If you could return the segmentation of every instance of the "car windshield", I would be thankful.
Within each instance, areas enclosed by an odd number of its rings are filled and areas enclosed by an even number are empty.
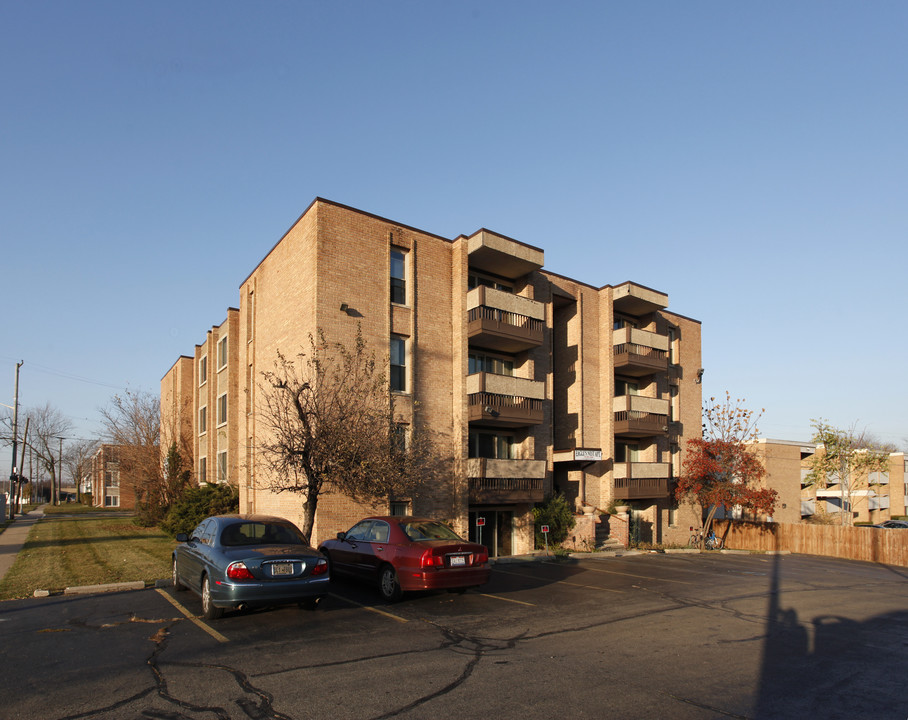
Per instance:
[[[221,534],[221,545],[226,546],[258,545],[267,544],[282,544],[305,545],[304,539],[291,527],[285,524],[264,522],[250,522],[234,523],[226,527]]]
[[[462,540],[453,530],[451,530],[448,526],[436,521],[415,521],[399,523],[401,528],[409,539],[413,541],[438,540]]]

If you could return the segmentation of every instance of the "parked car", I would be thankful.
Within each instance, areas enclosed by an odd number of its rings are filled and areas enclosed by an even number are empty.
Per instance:
[[[434,520],[407,516],[378,516],[363,519],[347,531],[337,533],[336,539],[323,541],[318,548],[328,559],[332,574],[351,576],[377,585],[382,596],[387,600],[398,600],[405,591],[444,589],[451,591],[460,591],[487,583],[490,573],[488,550],[485,546],[464,540],[445,524]]]
[[[201,597],[205,619],[218,619],[226,609],[294,603],[312,609],[327,592],[329,581],[329,568],[325,557],[307,543],[301,532],[293,523],[281,518],[258,515],[224,515],[205,518],[188,536],[183,532],[176,536],[178,543],[172,555],[172,579],[175,590],[191,589]]]
[[[888,520],[873,526],[874,527],[882,528],[899,529],[908,529],[908,521],[894,520]]]

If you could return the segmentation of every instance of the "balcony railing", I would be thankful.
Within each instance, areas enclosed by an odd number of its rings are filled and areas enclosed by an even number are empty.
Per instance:
[[[669,420],[668,416],[669,404],[668,400],[635,395],[616,396],[613,401],[614,421],[614,432],[615,436],[637,437],[664,436],[668,434],[669,426]]]
[[[544,416],[544,400],[494,394],[490,393],[476,393],[468,396],[469,404],[469,421],[504,427],[515,427],[542,424]]]
[[[544,321],[523,315],[481,305],[468,311],[468,337],[471,345],[509,353],[513,353],[540,346],[543,341]]]
[[[615,371],[623,374],[637,377],[667,371],[668,367],[668,351],[657,349],[633,343],[624,343],[614,346],[613,350]]]
[[[669,497],[670,487],[668,478],[614,478],[614,498],[623,500],[628,499],[660,499]]]
[[[544,479],[540,478],[478,478],[470,477],[469,482],[469,503],[474,504],[511,503],[528,503],[541,502],[544,498]]]

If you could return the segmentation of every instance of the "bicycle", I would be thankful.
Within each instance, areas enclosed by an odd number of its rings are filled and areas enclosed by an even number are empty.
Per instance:
[[[690,530],[691,534],[689,535],[688,546],[693,547],[700,547],[701,541],[707,550],[719,550],[724,549],[724,544],[723,540],[716,536],[713,531],[704,537],[702,528],[694,529],[691,525]]]
[[[690,531],[691,533],[688,540],[688,546],[693,547],[699,547],[701,541],[703,537],[702,528],[696,530],[690,525]]]
[[[710,532],[705,541],[705,546],[707,550],[719,550],[724,549],[724,543],[722,539],[718,537],[712,532]]]

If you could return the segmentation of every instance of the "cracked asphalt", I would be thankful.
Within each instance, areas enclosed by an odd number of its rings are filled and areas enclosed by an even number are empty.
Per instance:
[[[814,557],[708,553],[696,555],[649,554],[614,558],[496,565],[489,585],[464,594],[426,593],[407,595],[401,603],[385,604],[372,589],[344,582],[332,582],[332,593],[315,612],[292,606],[229,614],[215,623],[203,623],[198,597],[162,588],[103,595],[44,598],[0,603],[0,645],[2,652],[0,718],[17,719],[303,720],[309,718],[372,720],[457,717],[542,718],[908,718],[908,705],[901,684],[908,652],[908,569]]]

